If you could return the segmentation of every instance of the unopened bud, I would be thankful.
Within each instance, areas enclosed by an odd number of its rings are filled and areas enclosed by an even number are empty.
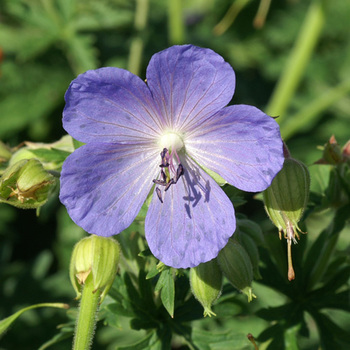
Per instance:
[[[0,164],[5,162],[9,161],[12,155],[10,148],[7,146],[1,141],[0,142]]]
[[[8,167],[4,172],[0,180],[0,201],[13,205],[20,208],[37,208],[43,205],[47,201],[51,191],[55,188],[56,182],[56,178],[44,169],[41,163],[35,159],[28,160],[22,160]]]
[[[324,158],[326,164],[332,164],[334,165],[340,163],[342,160],[342,153],[341,148],[338,144],[334,136],[332,136],[329,141],[325,144],[323,151],[323,160]]]
[[[249,303],[256,296],[252,293],[252,289],[251,285],[253,278],[253,269],[251,261],[248,254],[240,243],[232,238],[230,238],[227,244],[219,253],[217,260],[220,268],[223,274],[234,287],[242,292],[247,295]]]
[[[94,235],[89,235],[91,236],[82,239],[74,247],[71,259],[70,268],[70,277],[73,287],[77,294],[77,299],[79,299],[81,295],[81,285],[85,283],[87,277],[91,274],[93,279],[94,291],[100,290],[101,296],[101,303],[111,287],[115,278],[117,272],[120,255],[120,250],[118,242],[111,238],[102,237]]]
[[[210,262],[202,263],[196,267],[190,269],[190,280],[191,288],[192,292],[196,299],[200,302],[204,309],[204,316],[209,316],[216,315],[211,308],[212,304],[218,299],[221,293],[222,287],[222,273],[215,259],[211,260]]]
[[[280,239],[282,231],[287,241],[288,263],[288,278],[291,282],[295,277],[292,260],[292,252],[291,248],[292,242],[297,243],[295,237],[299,238],[298,231],[301,232],[298,224],[306,207],[308,199],[310,187],[310,176],[307,167],[302,163],[288,156],[285,160],[282,170],[276,176],[272,182],[271,186],[263,193],[266,212],[279,231]]]
[[[295,241],[295,235],[298,237],[297,231],[300,231],[298,224],[306,207],[308,199],[310,186],[310,178],[308,169],[304,164],[292,158],[286,158],[282,170],[277,174],[269,188],[265,190],[263,194],[265,207],[267,214],[278,229],[281,237],[281,232],[283,232],[285,237],[294,241]],[[289,236],[292,231],[293,235]]]

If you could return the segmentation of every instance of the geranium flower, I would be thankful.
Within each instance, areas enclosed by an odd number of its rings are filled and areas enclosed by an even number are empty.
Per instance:
[[[86,144],[73,152],[65,161],[62,169],[60,198],[74,222],[90,233],[103,236],[110,236],[120,233],[132,223],[149,194],[153,195],[145,221],[145,235],[150,249],[154,255],[165,264],[177,268],[192,267],[215,258],[235,230],[235,217],[233,205],[219,185],[206,173],[207,168],[218,174],[230,184],[242,190],[256,192],[265,190],[283,165],[282,143],[277,123],[255,107],[244,105],[226,106],[234,95],[235,77],[232,67],[223,58],[211,50],[188,45],[171,47],[154,55],[151,59],[147,69],[146,82],[126,70],[115,68],[103,68],[86,72],[73,80],[65,95],[66,103],[63,115],[63,126],[72,137]]]

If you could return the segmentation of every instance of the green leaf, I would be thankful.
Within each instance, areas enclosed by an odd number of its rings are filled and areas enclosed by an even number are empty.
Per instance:
[[[175,286],[174,279],[172,274],[172,270],[170,268],[168,269],[164,269],[161,273],[158,281],[155,288],[155,291],[160,291],[161,293],[160,294],[162,302],[164,306],[168,312],[171,317],[173,318],[174,314],[174,310],[175,290]]]
[[[247,349],[251,349],[251,344],[244,333],[236,332],[231,330],[224,333],[216,333],[195,328],[193,328],[192,333],[192,342],[202,350],[224,350],[241,349],[239,350]]]
[[[344,349],[348,349],[348,345],[350,344],[350,333],[348,329],[342,329],[336,324],[327,316],[321,313],[316,313],[318,314],[313,313],[312,315],[317,325],[321,342],[322,349],[327,350],[331,350],[338,349],[336,350]]]
[[[67,304],[59,303],[42,303],[40,304],[36,304],[22,309],[18,311],[14,314],[0,321],[0,336],[2,336],[15,320],[24,312],[33,309],[43,307],[63,308],[65,309],[69,308]]]
[[[154,330],[146,335],[146,337],[135,343],[131,345],[125,346],[116,347],[116,350],[140,350],[149,349],[150,343],[153,341],[155,333]]]
[[[321,233],[312,246],[305,260],[304,266],[305,270],[304,280],[308,290],[309,290],[318,283],[323,276],[332,257],[340,233],[344,227],[345,223],[348,219],[350,208],[349,206],[344,206],[336,211],[334,219],[326,229]]]

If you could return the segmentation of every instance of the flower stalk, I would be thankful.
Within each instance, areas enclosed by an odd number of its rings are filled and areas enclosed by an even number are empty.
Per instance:
[[[100,291],[95,291],[92,275],[90,274],[86,280],[82,290],[82,296],[80,304],[79,312],[75,330],[75,333],[73,346],[73,350],[87,350],[91,348],[92,341],[97,319],[97,314],[99,306],[100,295]]]
[[[325,14],[323,0],[314,0],[311,4],[298,37],[290,55],[289,59],[281,76],[276,86],[267,108],[267,115],[279,115],[278,122],[281,122],[290,103],[312,54],[313,50],[317,43],[325,20]]]

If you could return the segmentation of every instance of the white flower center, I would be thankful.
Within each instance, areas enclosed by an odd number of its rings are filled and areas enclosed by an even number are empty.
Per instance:
[[[180,150],[184,145],[182,138],[177,134],[172,132],[170,132],[165,134],[160,138],[159,143],[159,145],[161,149],[167,148],[171,152]]]

